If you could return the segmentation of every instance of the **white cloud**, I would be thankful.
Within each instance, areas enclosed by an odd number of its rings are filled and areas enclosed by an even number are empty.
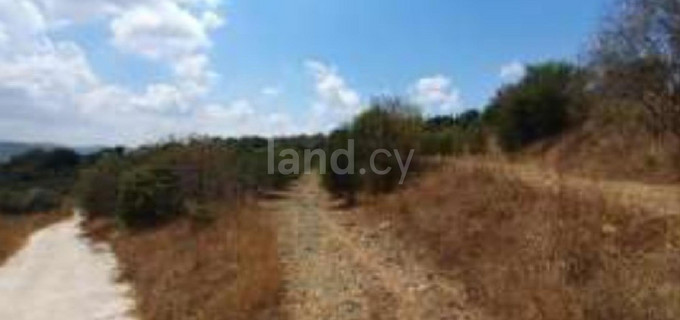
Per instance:
[[[316,96],[312,108],[311,124],[309,126],[312,131],[326,131],[340,124],[349,120],[363,110],[360,94],[350,87],[342,76],[338,72],[337,68],[315,60],[310,60],[305,63],[306,67],[311,73],[315,81],[315,88]]]
[[[175,62],[174,67],[175,76],[185,90],[191,95],[201,95],[206,93],[219,76],[216,72],[212,71],[209,65],[209,58],[204,54],[196,54],[184,57]]]
[[[423,108],[426,113],[434,114],[443,113],[451,113],[461,107],[461,99],[459,89],[453,88],[451,79],[442,75],[437,75],[429,77],[421,78],[409,89],[409,93],[412,100]]]
[[[218,0],[85,0],[33,0],[42,10],[45,17],[55,26],[69,25],[74,23],[78,23],[101,18],[102,16],[107,17],[118,16],[139,6],[153,6],[165,3],[172,3],[184,7],[190,8],[194,11],[216,11],[221,5],[222,1]]]
[[[186,9],[173,2],[161,1],[154,5],[137,6],[125,11],[111,22],[111,29],[113,36],[113,43],[119,48],[126,51],[143,55],[153,59],[164,59],[175,60],[194,53],[209,46],[210,42],[206,27],[202,21]]]
[[[225,18],[212,11],[206,11],[202,14],[201,19],[201,21],[206,29],[209,30],[213,30],[217,29],[221,27],[225,24]]]
[[[507,81],[515,81],[523,77],[526,71],[525,65],[520,62],[516,61],[502,66],[499,75],[502,80]]]
[[[10,39],[20,40],[40,34],[46,30],[46,22],[37,5],[30,0],[2,0],[0,3],[0,24],[3,35]]]
[[[283,91],[283,89],[277,86],[270,86],[262,88],[261,93],[262,95],[270,97],[277,97],[281,95]]]
[[[320,103],[327,107],[349,113],[356,113],[360,108],[361,103],[359,94],[347,85],[345,81],[338,73],[336,68],[317,61],[310,60],[305,64],[314,77],[316,82],[315,86],[317,95]]]
[[[211,120],[228,120],[237,122],[249,121],[255,114],[255,110],[249,100],[243,99],[235,101],[228,106],[225,106],[217,104],[212,104],[205,106],[204,115]]]
[[[7,139],[95,144],[132,143],[150,142],[157,138],[173,134],[180,135],[194,133],[236,135],[246,133],[256,133],[258,128],[280,126],[285,115],[273,118],[257,116],[255,109],[246,99],[223,105],[210,102],[211,88],[217,74],[211,69],[207,51],[210,47],[210,32],[224,24],[224,20],[218,13],[219,1],[209,0],[0,0],[0,138]],[[121,84],[108,83],[95,74],[83,48],[68,40],[54,40],[50,32],[67,24],[78,28],[79,23],[97,19],[110,24],[112,41],[121,50],[150,58],[159,63],[166,63],[174,75],[165,82],[152,83],[140,90],[134,90]]]

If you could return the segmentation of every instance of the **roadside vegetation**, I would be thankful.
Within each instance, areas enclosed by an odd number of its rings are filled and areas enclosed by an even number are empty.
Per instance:
[[[33,232],[66,217],[69,210],[65,206],[71,188],[77,177],[77,171],[84,159],[72,150],[59,148],[50,150],[37,149],[12,157],[6,163],[0,163],[0,264],[6,259],[22,247]]]
[[[93,238],[109,242],[121,262],[123,279],[131,281],[135,289],[138,315],[145,319],[270,319],[278,316],[278,303],[282,288],[282,275],[278,252],[277,236],[270,213],[259,207],[257,200],[285,187],[297,176],[267,174],[267,140],[261,138],[219,139],[197,137],[184,140],[173,140],[133,150],[115,150],[103,155],[96,163],[82,171],[75,192],[80,206],[85,209],[89,217],[85,228]],[[317,136],[277,139],[278,147],[298,149],[320,143]]]

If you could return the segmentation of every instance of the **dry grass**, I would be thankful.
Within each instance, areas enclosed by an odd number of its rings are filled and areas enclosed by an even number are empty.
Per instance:
[[[142,319],[236,319],[272,319],[279,318],[277,307],[282,283],[275,232],[269,214],[254,207],[235,211],[222,209],[213,224],[205,224],[187,219],[176,221],[156,229],[134,234],[115,233],[111,222],[90,221],[89,229],[99,237],[107,234],[122,265],[124,278],[133,284],[138,305],[138,313]]]
[[[607,124],[600,121],[590,121],[583,126],[551,141],[545,141],[534,146],[525,152],[526,158],[531,161],[541,157],[546,164],[561,171],[576,173],[595,178],[644,181],[650,183],[675,183],[680,182],[680,144],[677,137],[671,135],[659,136],[654,135],[640,125],[640,121],[624,121],[619,119]]]
[[[0,214],[0,264],[21,248],[32,233],[51,224],[63,219],[68,216],[67,210],[53,212],[16,215],[4,214]]]
[[[680,216],[652,218],[641,210],[624,207],[605,199],[598,189],[572,190],[565,187],[554,190],[540,190],[526,185],[508,173],[498,170],[451,166],[425,177],[417,185],[370,205],[362,211],[367,215],[378,216],[378,220],[392,219],[398,235],[421,248],[429,248],[429,255],[443,272],[453,274],[464,283],[471,302],[482,308],[492,319],[680,319]]]

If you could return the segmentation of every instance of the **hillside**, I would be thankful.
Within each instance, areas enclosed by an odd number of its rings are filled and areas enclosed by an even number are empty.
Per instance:
[[[32,149],[39,148],[52,148],[55,146],[50,145],[30,144],[26,143],[6,142],[0,142],[0,162],[4,162],[9,160],[13,156],[21,154],[26,152]]]
[[[58,148],[64,147],[56,144],[46,143],[27,143],[3,141],[0,141],[0,163],[8,161],[11,157],[22,154],[31,150],[35,149],[48,150],[52,150]],[[86,155],[94,153],[102,149],[102,147],[92,146],[87,146],[83,147],[78,147],[72,148],[77,152],[82,155]]]
[[[669,135],[658,137],[641,127],[639,123],[623,121],[618,121],[607,123],[594,119],[555,138],[539,142],[529,147],[516,158],[523,162],[540,163],[556,170],[598,179],[632,180],[658,184],[680,183],[680,143],[676,137]]]

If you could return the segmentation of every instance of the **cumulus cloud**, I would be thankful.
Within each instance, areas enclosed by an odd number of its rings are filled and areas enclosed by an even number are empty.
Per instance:
[[[425,112],[434,114],[441,113],[451,113],[461,106],[461,100],[459,90],[453,87],[451,79],[442,75],[436,75],[434,76],[421,78],[409,89],[409,93],[412,100],[423,108]]]
[[[126,51],[139,54],[154,59],[163,59],[175,60],[194,53],[199,50],[206,48],[211,44],[207,33],[208,29],[201,19],[176,3],[168,1],[161,1],[156,4],[137,6],[125,11],[111,22],[111,29],[113,36],[113,43],[119,48]]]
[[[46,27],[46,22],[37,5],[31,1],[25,0],[20,0],[8,1],[0,1],[0,30],[6,39],[18,40],[39,35],[45,31]]]
[[[279,125],[285,117],[258,117],[254,106],[245,99],[223,105],[210,101],[212,84],[218,75],[211,69],[207,51],[211,48],[210,32],[224,25],[224,19],[219,13],[220,0],[24,0],[0,1],[0,138],[5,139],[101,144],[150,142],[165,135],[197,133],[234,135],[253,132],[255,127]],[[53,39],[50,32],[67,24],[77,28],[81,22],[97,19],[110,25],[112,43],[121,51],[146,57],[155,63],[165,63],[173,72],[168,81],[149,84],[141,90],[107,82],[98,77],[91,65],[83,48],[71,41]]]
[[[360,98],[358,93],[347,85],[345,80],[338,73],[336,68],[317,61],[311,60],[306,63],[308,70],[310,70],[316,81],[316,92],[320,103],[329,108],[348,113],[356,113],[360,108]]]
[[[310,125],[313,130],[326,131],[335,126],[350,119],[363,110],[359,93],[350,87],[339,73],[336,67],[314,60],[309,60],[304,64],[314,79],[316,96],[313,104],[311,121],[314,123]]]
[[[507,81],[515,81],[523,77],[526,71],[526,67],[523,63],[516,61],[504,65],[501,67],[499,75],[502,80]]]

